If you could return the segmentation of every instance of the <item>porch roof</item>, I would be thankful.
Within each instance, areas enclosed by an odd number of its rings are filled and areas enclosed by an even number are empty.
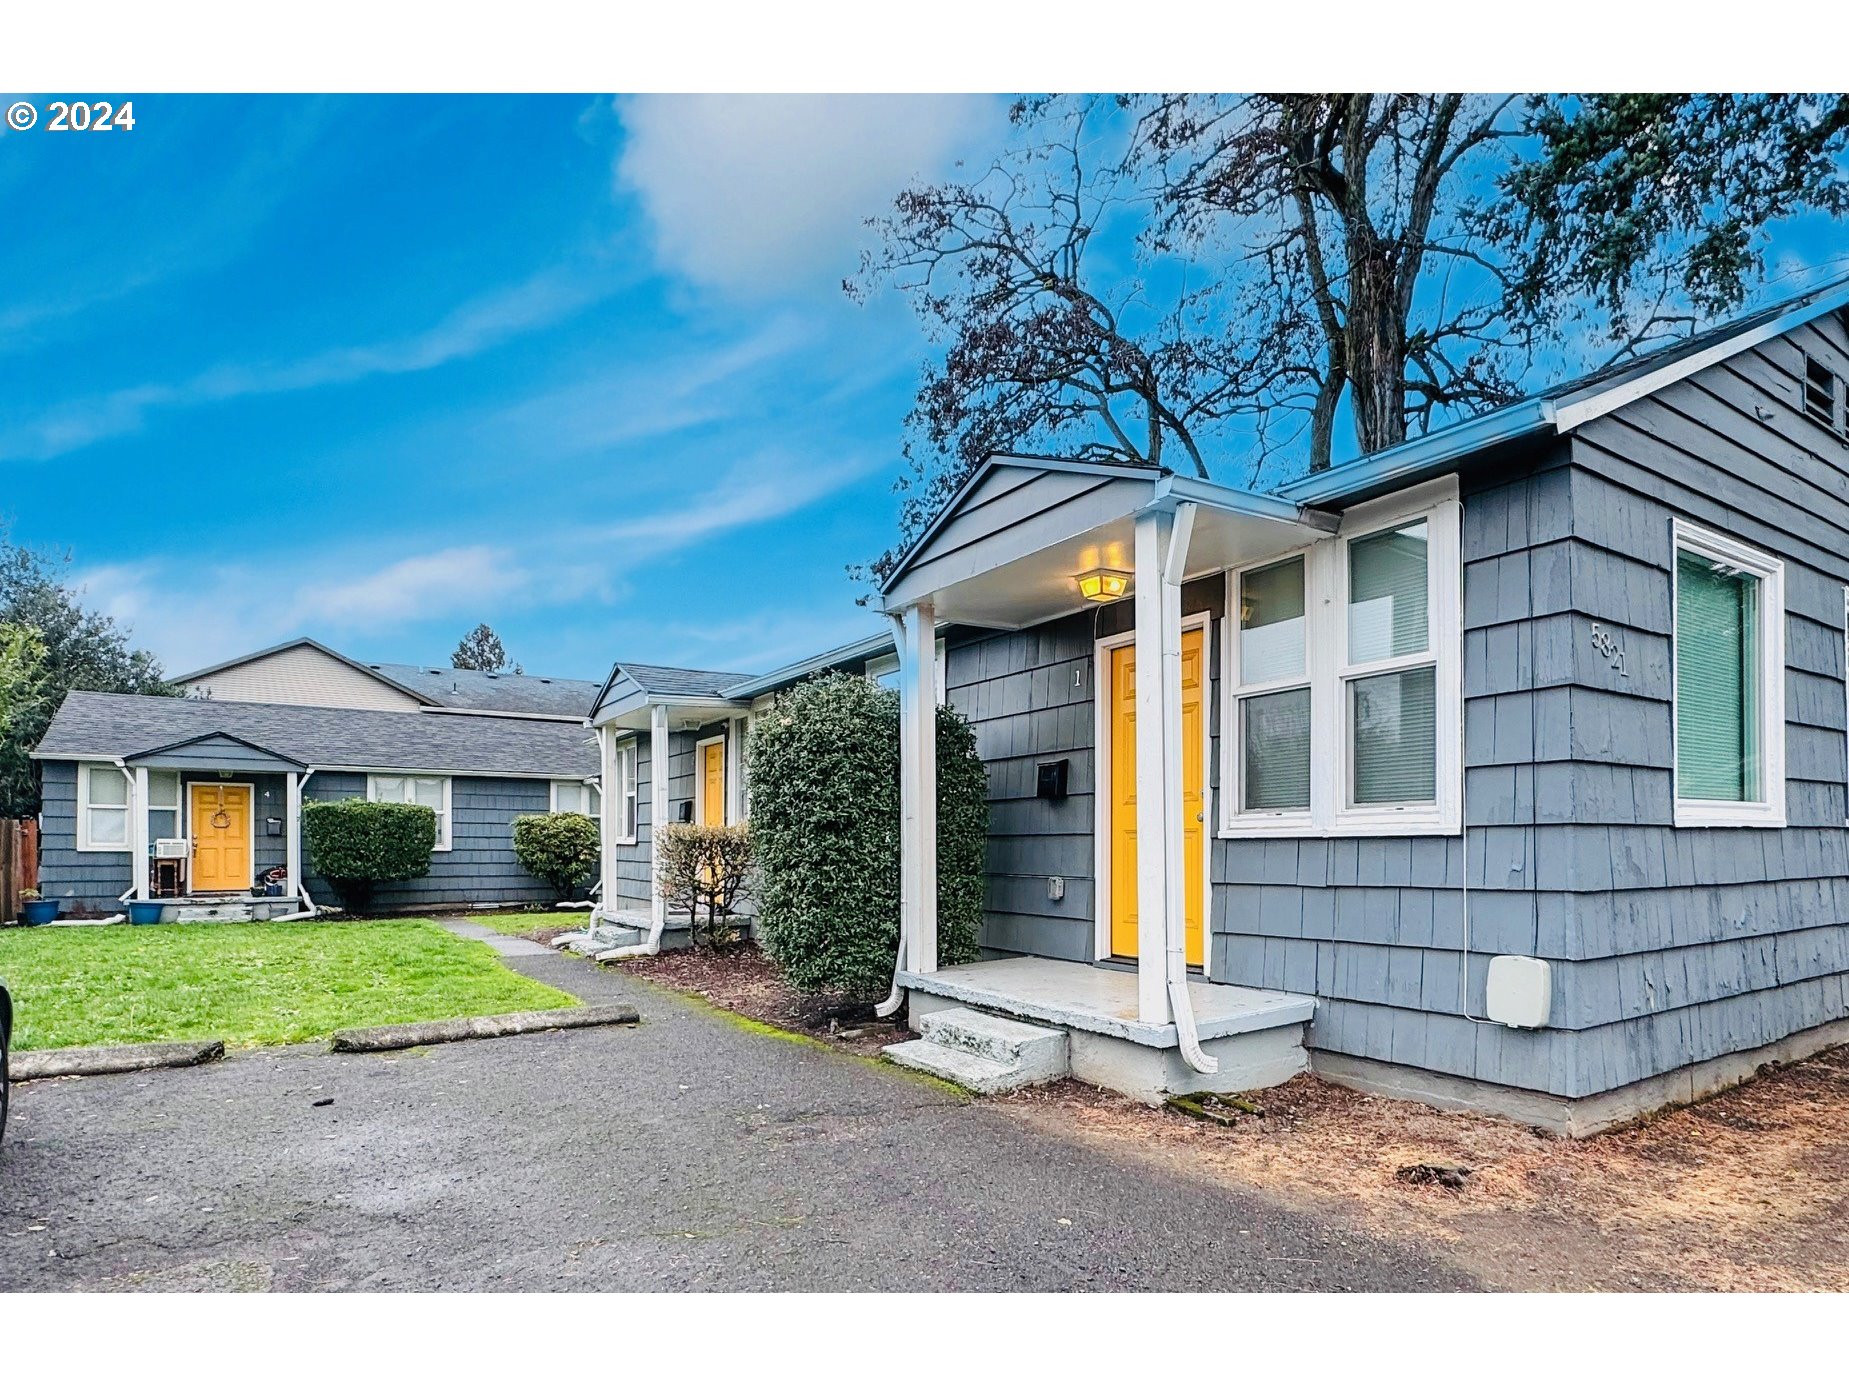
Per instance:
[[[239,737],[222,732],[209,732],[123,757],[126,765],[151,769],[176,769],[225,768],[272,773],[299,772],[308,768],[304,762]]]
[[[929,596],[935,603],[937,621],[1009,628],[1030,624],[1085,607],[1075,581],[1080,574],[1099,567],[1129,573],[1134,567],[1134,523],[1139,514],[1193,504],[1198,508],[1185,576],[1195,576],[1306,544],[1334,530],[1337,517],[1290,500],[1139,466],[1000,456],[986,461],[907,554],[884,586],[883,607],[893,612]]]

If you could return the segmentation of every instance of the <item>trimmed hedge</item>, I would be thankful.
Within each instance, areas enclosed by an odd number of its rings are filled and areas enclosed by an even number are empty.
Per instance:
[[[899,695],[857,675],[835,673],[789,689],[754,725],[750,738],[751,825],[759,866],[757,927],[762,944],[793,984],[806,991],[829,991],[860,998],[884,995],[891,980],[900,928],[900,794]],[[938,791],[939,955],[945,965],[974,959],[981,920],[988,817],[985,774],[968,722],[952,708],[937,710]]]
[[[348,911],[361,912],[369,906],[376,883],[413,879],[427,874],[438,831],[435,812],[425,805],[381,802],[356,799],[314,802],[303,805],[303,834],[314,871],[329,882]]]
[[[548,883],[561,899],[572,898],[575,887],[594,875],[600,863],[600,832],[597,822],[586,815],[573,812],[519,815],[513,825],[513,845],[517,859],[528,873]]]

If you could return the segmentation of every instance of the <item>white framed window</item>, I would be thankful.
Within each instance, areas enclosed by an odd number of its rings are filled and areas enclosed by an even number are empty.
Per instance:
[[[623,845],[635,845],[638,837],[638,749],[635,739],[627,739],[616,744],[612,751],[613,782],[610,799],[612,840]]]
[[[448,851],[451,847],[451,780],[443,776],[373,774],[368,776],[368,800],[380,802],[396,802],[420,804],[433,810],[437,820],[436,851]]]
[[[1305,551],[1230,572],[1228,590],[1227,661],[1230,689],[1229,811],[1234,820],[1307,829],[1312,819],[1312,704],[1307,611],[1310,553]]]
[[[551,786],[550,811],[556,813],[570,812],[598,818],[601,812],[601,794],[598,786],[584,780],[553,780]]]
[[[106,763],[85,763],[78,766],[77,850],[97,852],[127,852],[130,846],[129,819],[130,786],[128,778],[118,766]]]
[[[1785,826],[1784,627],[1784,568],[1781,561],[1726,536],[1679,520],[1672,521],[1674,548],[1672,653],[1675,819],[1678,826]]]
[[[1452,478],[1351,508],[1336,535],[1302,550],[1229,571],[1223,657],[1230,684],[1221,712],[1227,786],[1220,831],[1229,836],[1451,835],[1462,830],[1461,512]]]
[[[148,839],[150,843],[162,839],[174,839],[181,836],[181,786],[180,773],[176,770],[149,770],[148,775]]]

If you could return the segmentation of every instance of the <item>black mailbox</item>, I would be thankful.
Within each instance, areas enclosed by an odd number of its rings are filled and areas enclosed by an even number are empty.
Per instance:
[[[1037,764],[1037,797],[1045,799],[1062,800],[1068,795],[1068,759],[1063,758]]]
[[[678,822],[690,825],[693,821],[693,813],[694,807],[692,801],[683,801],[678,807]]]

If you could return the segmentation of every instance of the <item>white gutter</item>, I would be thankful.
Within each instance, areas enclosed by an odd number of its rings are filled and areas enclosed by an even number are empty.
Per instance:
[[[887,998],[875,1006],[875,1015],[883,1019],[895,1015],[904,1004],[905,994],[898,979],[905,966],[908,953],[909,940],[907,927],[908,915],[902,906],[893,981]],[[886,613],[893,630],[894,650],[902,653],[905,647],[904,621],[896,614]],[[902,751],[901,782],[902,788],[908,783],[903,764],[905,741],[905,725],[902,720]]]
[[[1168,994],[1182,1058],[1197,1072],[1210,1075],[1219,1072],[1219,1061],[1202,1050],[1191,1002],[1185,954],[1186,906],[1185,851],[1180,851],[1184,869],[1168,873],[1168,907],[1165,911],[1165,963]],[[1179,613],[1179,589],[1185,576],[1187,556],[1198,507],[1194,502],[1184,501],[1176,506],[1171,537],[1162,574],[1163,586],[1177,589],[1172,609]],[[1181,727],[1166,728],[1163,742],[1167,763],[1166,785],[1174,790],[1170,803],[1177,815],[1173,825],[1174,834],[1185,842],[1185,827],[1179,816],[1186,809],[1179,789],[1183,782]],[[1181,646],[1179,629],[1168,630],[1169,594],[1164,593],[1164,625],[1161,649],[1166,673],[1175,690],[1175,706],[1179,701]]]

